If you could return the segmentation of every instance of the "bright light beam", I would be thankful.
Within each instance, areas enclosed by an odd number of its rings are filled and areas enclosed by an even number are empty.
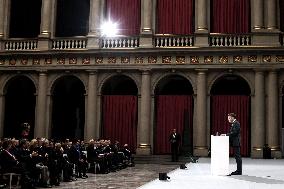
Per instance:
[[[118,24],[110,21],[106,21],[108,22],[104,22],[101,27],[101,32],[102,36],[111,37],[113,37],[117,35],[118,31]]]

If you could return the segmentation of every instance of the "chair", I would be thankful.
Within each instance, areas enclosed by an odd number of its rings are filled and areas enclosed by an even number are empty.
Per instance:
[[[8,177],[9,179],[9,189],[15,188],[13,189],[20,188],[21,188],[20,182],[21,176],[21,174],[13,173],[3,173],[2,176],[4,177]],[[13,176],[17,178],[17,182],[16,185],[12,185]]]

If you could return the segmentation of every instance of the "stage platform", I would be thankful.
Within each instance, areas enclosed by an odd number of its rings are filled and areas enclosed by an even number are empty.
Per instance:
[[[187,169],[182,169],[178,168],[166,174],[171,178],[166,181],[163,181],[156,179],[139,187],[139,189],[190,189],[257,189],[284,189],[284,159],[257,159],[243,158],[243,175],[233,176],[215,176],[211,175],[210,164],[210,158],[200,158],[197,163],[186,163]],[[230,157],[230,172],[236,170],[236,164],[234,159]]]

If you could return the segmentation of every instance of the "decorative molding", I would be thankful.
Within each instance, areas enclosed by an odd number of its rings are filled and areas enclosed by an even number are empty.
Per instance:
[[[45,64],[52,64],[52,58],[48,57],[49,58],[45,58]]]
[[[116,62],[116,57],[109,57],[108,59],[108,63],[111,64],[115,64]]]
[[[0,65],[4,65],[5,63],[5,59],[0,59]]]
[[[69,64],[77,64],[77,58],[73,57],[74,58],[69,58]]]
[[[22,58],[21,61],[22,66],[23,65],[27,65],[28,61],[28,58]]]
[[[162,63],[167,64],[171,64],[172,57],[170,56],[162,56]]]
[[[61,64],[61,65],[65,64],[65,58],[61,57],[62,58],[57,58],[57,64]]]
[[[139,56],[135,57],[135,64],[143,64],[143,57],[137,57]]]
[[[238,56],[234,56],[233,59],[234,63],[242,63],[243,61],[243,57],[239,55]]]
[[[257,62],[257,56],[255,55],[252,55],[248,56],[248,62]]]
[[[16,59],[14,58],[10,58],[9,61],[9,65],[16,65]]]
[[[264,63],[265,62],[271,62],[271,55],[263,55],[262,59]]]
[[[157,57],[155,56],[149,56],[148,59],[148,63],[151,64],[156,64],[157,62]]]
[[[204,63],[213,63],[213,56],[204,56]]]
[[[194,63],[199,63],[199,57],[197,56],[190,56],[190,63],[196,64]]]
[[[282,55],[277,55],[276,58],[276,62],[284,62],[284,56]]]
[[[95,63],[98,64],[102,64],[103,62],[103,57],[95,57]]]
[[[40,59],[38,58],[34,58],[33,61],[33,65],[39,65],[40,63]]]
[[[90,64],[90,57],[84,57],[82,60],[82,64]]]
[[[219,56],[219,63],[224,64],[228,63],[228,56]]]
[[[185,56],[176,56],[176,64],[185,64]]]
[[[121,63],[125,64],[129,64],[130,62],[130,58],[128,57],[121,57]]]

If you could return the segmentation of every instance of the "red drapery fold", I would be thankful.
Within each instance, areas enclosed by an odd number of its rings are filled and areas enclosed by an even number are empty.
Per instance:
[[[156,33],[159,34],[174,34],[181,35],[192,34],[193,32],[193,1],[191,0],[158,0],[157,3],[157,28]]]
[[[182,134],[184,130],[184,126],[189,125],[192,129],[192,96],[184,95],[160,95],[155,99],[157,100],[156,104],[157,110],[157,120],[155,136],[156,137],[155,144],[155,154],[165,154],[170,153],[170,149],[169,136],[173,128],[176,128],[178,133]],[[185,120],[189,120],[189,123],[185,123]],[[188,116],[187,119],[185,119],[185,116]],[[187,115],[184,114],[187,113]]]
[[[212,0],[211,2],[212,4],[211,8],[212,6],[211,13],[212,11],[211,20],[211,33],[249,33],[250,13],[250,0]]]
[[[108,18],[112,21],[118,23],[119,31],[118,35],[139,35],[140,31],[140,8],[141,10],[140,0],[106,0],[107,14],[107,20]]]
[[[280,14],[280,28],[283,33],[284,31],[284,0],[279,0]]]
[[[135,151],[136,147],[137,125],[137,96],[127,95],[104,95],[103,98],[103,138],[108,139],[112,141],[118,140],[121,145],[128,144],[131,150]]]
[[[242,156],[249,156],[250,148],[250,143],[249,138],[250,140],[249,117],[250,114],[249,109],[250,97],[248,96],[234,95],[217,95],[211,97],[211,106],[212,104],[211,110],[212,114],[211,121],[211,134],[215,136],[216,132],[223,133],[228,133],[230,129],[230,124],[227,119],[227,114],[232,112],[236,113],[237,117],[237,119],[240,123],[241,127],[241,152]]]

